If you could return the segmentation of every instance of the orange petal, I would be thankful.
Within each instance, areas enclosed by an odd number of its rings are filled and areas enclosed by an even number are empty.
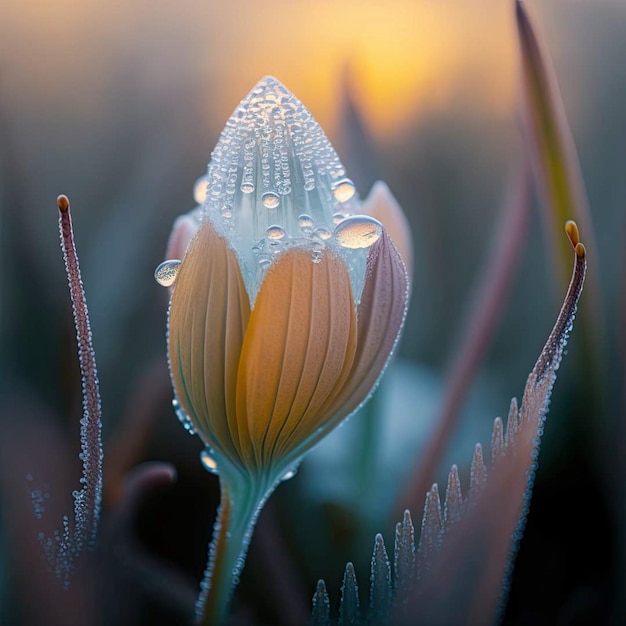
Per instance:
[[[236,256],[223,238],[218,235],[209,222],[204,221],[191,242],[177,276],[170,305],[168,350],[172,376],[178,398],[204,441],[218,452],[236,462],[240,457],[240,445],[236,423],[235,404],[236,379],[243,338],[250,314],[248,297]]]
[[[296,446],[304,446],[308,438],[324,424],[328,416],[321,408],[338,395],[350,370],[356,346],[356,317],[348,273],[344,261],[328,248],[319,262],[313,262],[310,250],[292,249],[281,256],[270,269],[259,291],[245,336],[239,368],[237,388],[237,409],[240,428],[247,430],[252,444],[251,457],[259,467],[268,467],[279,459],[293,458],[290,454]]]

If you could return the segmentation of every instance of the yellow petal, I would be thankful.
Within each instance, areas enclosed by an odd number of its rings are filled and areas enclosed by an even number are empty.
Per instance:
[[[283,254],[270,269],[259,291],[246,333],[239,368],[237,391],[237,413],[240,427],[248,432],[251,441],[250,460],[261,467],[269,467],[274,461],[287,458],[293,449],[306,441],[329,417],[323,410],[323,406],[338,395],[350,370],[356,346],[356,315],[347,269],[343,260],[330,250],[326,250],[320,262],[312,262],[311,251],[294,249]]]
[[[178,398],[205,443],[234,462],[238,462],[240,446],[235,409],[236,377],[244,334],[250,314],[249,301],[235,253],[205,220],[191,242],[177,276],[170,305],[168,350],[173,380]]]

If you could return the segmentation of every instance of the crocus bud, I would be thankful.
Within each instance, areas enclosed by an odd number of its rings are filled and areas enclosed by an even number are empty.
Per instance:
[[[307,109],[280,82],[268,77],[259,82],[230,117],[215,149],[208,169],[206,199],[202,208],[178,220],[167,250],[182,263],[176,273],[169,313],[168,355],[178,408],[205,443],[219,471],[222,463],[248,474],[261,474],[276,480],[309,449],[367,399],[383,371],[400,334],[408,303],[408,279],[404,261],[379,220],[363,214],[355,188],[325,135]]]

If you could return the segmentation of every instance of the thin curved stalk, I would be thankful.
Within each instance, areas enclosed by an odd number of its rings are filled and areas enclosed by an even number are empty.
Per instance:
[[[202,581],[200,594],[196,604],[196,621],[203,626],[214,626],[226,623],[230,603],[234,589],[239,581],[239,576],[243,568],[252,533],[262,507],[273,490],[272,483],[250,475],[245,475],[234,469],[225,473],[221,470],[223,466],[220,462],[221,500],[212,540],[209,549],[209,562]]]

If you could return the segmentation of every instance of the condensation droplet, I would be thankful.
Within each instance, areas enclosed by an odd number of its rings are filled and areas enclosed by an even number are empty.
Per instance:
[[[298,467],[297,465],[294,465],[285,472],[281,477],[281,482],[283,482],[289,480],[294,477],[297,473]]]
[[[332,236],[332,234],[330,230],[324,227],[319,227],[315,230],[315,234],[319,239],[326,240],[330,239]]]
[[[341,203],[347,202],[349,200],[355,195],[356,189],[353,182],[349,179],[346,178],[339,181],[333,185],[333,194],[336,200]]]
[[[312,257],[313,263],[318,264],[320,263],[323,257],[324,249],[324,245],[318,242],[314,242],[311,247]]]
[[[260,267],[264,268],[268,266],[272,263],[272,258],[269,254],[265,253],[260,253],[257,259],[257,262]]]
[[[154,277],[158,284],[165,287],[169,287],[173,285],[175,281],[181,264],[181,260],[166,260],[157,266],[154,273]]]
[[[339,244],[346,248],[356,249],[369,247],[375,243],[381,236],[383,232],[383,225],[375,219],[371,217],[363,215],[358,215],[345,218],[335,229],[335,236]]]
[[[333,221],[335,224],[339,224],[341,222],[347,217],[344,213],[337,212],[333,214]]]
[[[314,224],[313,220],[311,216],[306,214],[303,214],[298,217],[298,222],[299,226],[302,230],[306,232],[310,232],[313,228]]]
[[[215,460],[213,451],[210,448],[206,448],[201,452],[200,457],[201,462],[204,468],[209,472],[213,474],[219,474],[218,468],[217,461]]]
[[[276,209],[280,204],[280,198],[278,194],[274,192],[267,192],[262,195],[262,202],[264,207],[268,209]]]
[[[266,235],[268,239],[273,240],[280,240],[284,238],[286,234],[285,230],[281,227],[277,225],[273,225],[266,229]]]
[[[254,192],[255,188],[255,187],[254,183],[250,181],[242,182],[242,183],[240,188],[243,193],[248,194]]]
[[[179,421],[185,429],[188,432],[193,435],[197,433],[191,420],[187,414],[181,406],[178,400],[175,397],[172,401],[172,406],[174,410]]]

